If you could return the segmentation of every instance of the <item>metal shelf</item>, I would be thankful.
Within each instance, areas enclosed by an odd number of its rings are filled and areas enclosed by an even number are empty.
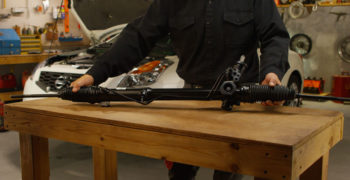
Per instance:
[[[321,6],[325,7],[330,6],[350,6],[350,2],[339,3],[327,2],[319,2],[318,5]]]
[[[284,5],[277,5],[277,7],[282,8],[287,8],[291,5],[290,4],[286,4]],[[314,4],[304,4],[305,7],[310,7],[314,6]]]
[[[318,2],[318,6],[323,7],[341,6],[350,6],[350,2],[339,3],[331,2]],[[287,8],[291,5],[289,4],[285,4],[283,5],[277,5],[277,7],[282,8]],[[315,5],[313,4],[304,4],[305,7],[312,7]]]

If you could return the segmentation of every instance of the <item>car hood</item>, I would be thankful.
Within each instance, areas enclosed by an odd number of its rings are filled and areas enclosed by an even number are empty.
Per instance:
[[[149,6],[153,0],[70,0],[71,14],[76,18],[85,34],[90,39],[93,44],[98,44],[102,42],[110,36],[120,33],[127,23],[144,14]]]

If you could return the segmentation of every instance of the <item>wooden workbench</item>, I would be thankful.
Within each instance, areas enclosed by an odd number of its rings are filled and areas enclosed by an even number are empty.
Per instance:
[[[22,180],[49,180],[48,138],[53,138],[80,144],[88,145],[93,147],[94,172],[95,179],[116,179],[117,174],[116,169],[117,164],[115,151],[190,164],[210,168],[255,176],[255,179],[296,180],[300,175],[300,180],[327,180],[328,153],[330,149],[343,138],[343,114],[335,111],[319,110],[285,107],[266,107],[259,104],[247,104],[236,108],[234,112],[228,112],[220,109],[220,102],[216,101],[207,102],[193,101],[158,101],[146,106],[140,105],[132,102],[112,103],[112,107],[102,107],[85,103],[76,103],[52,98],[5,105],[5,127],[20,133]]]

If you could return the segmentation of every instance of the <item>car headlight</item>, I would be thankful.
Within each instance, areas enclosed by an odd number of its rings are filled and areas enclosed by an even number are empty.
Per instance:
[[[160,76],[168,67],[174,63],[175,62],[165,59],[161,59],[163,60],[154,60],[143,64],[137,67],[132,70],[122,79],[118,85],[118,87],[128,87],[143,86],[147,86],[152,84],[156,82],[156,81]]]

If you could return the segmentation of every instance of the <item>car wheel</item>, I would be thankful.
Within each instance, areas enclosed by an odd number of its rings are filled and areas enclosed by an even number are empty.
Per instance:
[[[300,93],[301,91],[301,81],[297,75],[292,75],[289,80],[287,86],[292,89],[294,89],[296,93]],[[293,99],[295,100],[289,100],[284,103],[284,106],[286,106],[299,107],[300,106],[300,102],[298,98]]]

